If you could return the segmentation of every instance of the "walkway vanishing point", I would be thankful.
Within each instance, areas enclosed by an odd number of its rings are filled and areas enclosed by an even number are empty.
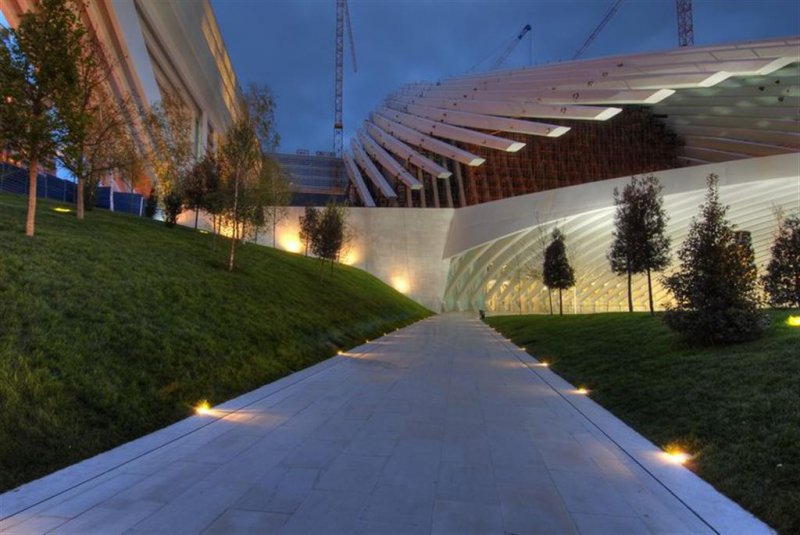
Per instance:
[[[193,417],[0,496],[0,532],[7,533],[348,533],[748,533],[770,533],[769,528],[684,468],[667,461],[661,451],[483,323],[465,316],[452,314],[430,318],[225,403],[208,414]]]

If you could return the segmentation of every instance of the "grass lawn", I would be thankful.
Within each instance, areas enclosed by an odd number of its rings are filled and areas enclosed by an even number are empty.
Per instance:
[[[334,355],[338,349],[355,346],[384,332],[428,316],[430,312],[363,271],[339,265],[320,282],[318,261],[250,244],[239,248],[237,272],[226,272],[227,240],[209,235],[185,228],[168,229],[161,223],[95,209],[80,223],[73,214],[53,211],[58,204],[40,201],[35,239],[24,237],[25,197],[0,194],[0,492],[157,429],[191,414],[191,407],[202,398],[216,404]]]
[[[784,322],[790,313],[800,315],[799,311],[770,311],[772,325],[762,340],[724,347],[692,348],[680,341],[661,321],[646,314],[606,314],[567,316],[506,316],[489,318],[487,322],[539,359],[551,362],[551,369],[575,385],[590,388],[592,398],[662,448],[677,444],[696,456],[687,466],[715,487],[782,533],[800,533],[800,327],[790,327]]]

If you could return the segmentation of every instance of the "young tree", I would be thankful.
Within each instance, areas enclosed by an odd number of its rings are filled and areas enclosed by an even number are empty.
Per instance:
[[[322,263],[327,260],[331,262],[331,268],[336,259],[343,244],[345,227],[343,213],[342,209],[334,203],[329,203],[321,213],[318,225],[312,240],[312,250]]]
[[[735,226],[725,219],[727,207],[720,203],[718,192],[718,176],[711,174],[707,179],[708,191],[699,217],[692,220],[687,238],[678,251],[680,266],[675,273],[665,278],[665,285],[674,295],[676,304],[668,309],[664,318],[669,327],[695,341],[706,343],[723,343],[749,340],[758,337],[766,327],[767,317],[757,310],[758,302],[756,291],[757,274],[748,233],[737,233]]]
[[[219,173],[216,155],[212,152],[208,150],[199,162],[196,163],[186,177],[183,189],[184,195],[184,200],[187,206],[195,212],[194,228],[198,229],[199,214],[200,210],[205,210],[210,212],[210,206],[212,202],[212,196],[219,186]]]
[[[644,178],[633,177],[620,194],[618,189],[614,188],[614,202],[616,206],[614,238],[608,257],[613,273],[627,275],[627,290],[629,311],[633,311],[632,293],[631,289],[632,275],[646,272],[647,277],[650,314],[654,314],[652,291],[651,271],[661,271],[668,266],[670,259],[670,239],[665,234],[668,217],[663,207],[662,186],[656,177],[652,175]]]
[[[91,34],[86,32],[81,36],[76,81],[72,91],[61,93],[56,103],[66,128],[64,142],[59,155],[60,162],[76,179],[77,186],[76,199],[78,220],[84,219],[86,201],[94,199],[94,190],[102,177],[117,168],[134,166],[138,150],[131,134],[130,119],[134,113],[129,98],[120,104],[110,93],[107,84],[113,66],[108,62],[105,50]],[[133,187],[133,174],[128,174]]]
[[[307,206],[303,215],[299,216],[300,229],[299,236],[301,241],[304,246],[305,256],[308,256],[309,249],[314,239],[320,219],[320,213],[318,209],[312,206]]]
[[[235,255],[237,242],[242,237],[242,229],[247,213],[244,192],[252,183],[257,181],[260,170],[261,158],[261,152],[252,121],[246,116],[237,120],[228,131],[221,149],[221,154],[225,162],[223,175],[221,206],[224,218],[228,220],[232,227],[231,245],[228,264],[229,271],[233,271],[235,263]]]
[[[291,191],[289,186],[289,182],[276,160],[265,156],[262,166],[262,177],[261,177],[265,198],[266,221],[271,225],[272,231],[273,248],[276,248],[276,226],[288,216],[288,206],[291,200]]]
[[[563,310],[562,291],[571,287],[575,284],[574,270],[569,263],[566,252],[565,235],[557,228],[552,231],[551,241],[545,251],[543,269],[543,279],[544,283],[549,289],[553,288],[558,289],[559,303],[559,314],[563,316]]]
[[[54,158],[64,138],[65,127],[55,104],[74,91],[78,77],[77,66],[82,39],[85,32],[76,15],[78,6],[66,0],[41,0],[37,10],[23,14],[17,29],[0,28],[0,138],[6,141],[12,157],[27,164],[29,176],[29,193],[26,232],[28,236],[34,236],[37,190],[37,177],[40,164]]]
[[[173,226],[183,206],[183,188],[186,177],[193,167],[196,161],[192,136],[192,114],[177,94],[164,94],[162,101],[143,114],[151,142],[148,158],[158,182],[158,186],[165,208],[165,221],[168,226]]]
[[[800,308],[800,214],[781,219],[778,231],[771,249],[771,258],[767,266],[767,272],[762,278],[762,283],[770,304],[777,307],[793,307]]]

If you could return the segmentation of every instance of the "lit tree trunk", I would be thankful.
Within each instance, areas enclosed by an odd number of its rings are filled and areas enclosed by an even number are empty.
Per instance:
[[[37,197],[37,172],[38,162],[35,160],[29,162],[29,191],[28,208],[26,226],[26,236],[33,236],[35,228],[35,220]]]
[[[276,248],[276,224],[275,213],[273,213],[271,218],[272,220],[272,232],[273,248]]]
[[[558,289],[559,303],[559,314],[560,316],[563,315],[563,310],[562,293],[562,289],[560,288]]]
[[[633,312],[632,291],[632,273],[629,267],[627,270],[627,292],[628,300],[629,312]]]
[[[235,252],[237,239],[236,237],[238,226],[238,209],[239,187],[239,170],[237,169],[235,177],[234,191],[233,218],[233,225],[231,245],[228,270],[232,272],[234,265]]]
[[[196,206],[194,207],[195,213],[195,218],[194,225],[194,229],[197,229],[198,227],[199,208]]]
[[[648,288],[649,302],[650,312],[651,316],[654,316],[654,307],[652,291],[651,278],[651,273],[649,268],[647,268],[647,278]]]
[[[77,220],[84,220],[85,208],[84,195],[85,181],[80,177],[77,178],[76,197],[76,202]]]
[[[549,287],[548,289],[549,305],[550,315],[553,315],[553,310],[552,295],[552,291]]]

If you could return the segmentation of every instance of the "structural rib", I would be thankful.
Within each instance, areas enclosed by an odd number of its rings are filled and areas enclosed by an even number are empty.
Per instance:
[[[369,207],[375,207],[376,205],[353,158],[349,153],[343,154],[343,159],[346,171],[358,194],[364,206]]]
[[[362,130],[358,134],[358,138],[367,153],[387,170],[392,177],[400,181],[413,190],[417,190],[422,188],[422,184],[405,169],[388,153],[366,134]]]
[[[362,169],[364,170],[368,177],[386,198],[393,199],[397,198],[397,194],[389,184],[368,156],[359,142],[354,137],[351,141],[351,149],[355,160]]]
[[[367,134],[386,150],[391,152],[410,164],[437,178],[447,178],[453,174],[437,163],[421,155],[413,149],[404,143],[383,130],[378,126],[371,122],[367,122],[366,125]]]
[[[485,162],[485,159],[440,140],[433,138],[413,129],[399,124],[390,120],[383,116],[374,113],[370,115],[373,122],[387,132],[399,139],[411,145],[473,167],[478,166]]]
[[[380,107],[377,111],[380,115],[423,133],[480,146],[511,152],[515,152],[524,147],[525,143],[449,125],[428,120],[384,107]]]
[[[569,131],[570,127],[562,126],[530,121],[464,112],[450,110],[413,104],[409,104],[394,100],[387,101],[387,107],[434,121],[446,123],[452,125],[491,131],[500,131],[550,137],[558,137]]]

